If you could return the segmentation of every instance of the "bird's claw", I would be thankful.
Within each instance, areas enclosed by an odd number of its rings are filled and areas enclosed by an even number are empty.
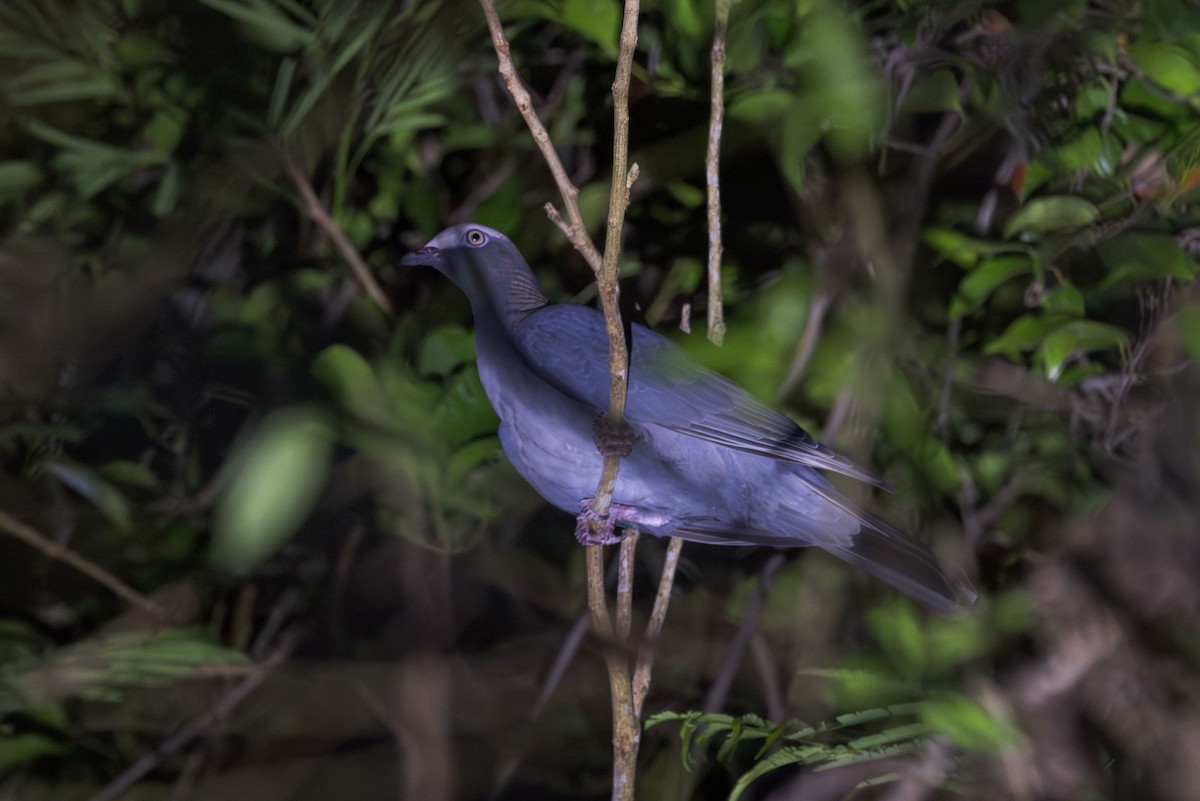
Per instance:
[[[600,454],[605,457],[616,456],[625,458],[630,455],[634,446],[643,439],[623,420],[618,422],[611,419],[607,413],[600,413],[593,422],[593,433],[594,441]]]
[[[600,518],[591,507],[592,499],[586,499],[581,502],[581,508],[577,518],[575,537],[580,544],[585,546],[600,545],[610,545],[618,543],[624,538],[624,533],[616,529],[616,519],[611,508],[608,517]]]

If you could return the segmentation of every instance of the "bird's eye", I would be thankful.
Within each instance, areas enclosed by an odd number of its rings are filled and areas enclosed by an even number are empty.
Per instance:
[[[487,237],[485,233],[478,229],[470,229],[465,235],[464,239],[467,244],[473,247],[478,247],[483,245],[487,241]]]

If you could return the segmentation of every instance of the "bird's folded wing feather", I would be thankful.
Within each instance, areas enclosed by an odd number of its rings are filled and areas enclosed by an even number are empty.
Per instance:
[[[816,468],[834,471],[890,490],[887,483],[823,446],[790,419],[759,402],[735,384],[691,360],[668,339],[634,323],[626,418],[631,425],[655,425],[734,449]],[[610,381],[607,338],[602,314],[594,308],[574,305],[549,305],[536,310],[514,327],[514,342],[528,365],[556,388],[601,412],[607,408]]]

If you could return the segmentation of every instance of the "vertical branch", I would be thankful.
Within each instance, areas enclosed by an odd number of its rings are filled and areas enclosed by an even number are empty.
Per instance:
[[[620,314],[618,272],[622,229],[631,187],[638,174],[637,166],[627,167],[629,118],[628,99],[632,63],[637,41],[640,0],[625,0],[618,63],[612,89],[614,109],[613,165],[603,263],[596,276],[609,344],[610,387],[608,425],[623,426],[628,376],[628,350]],[[635,706],[630,667],[624,656],[610,651],[607,663],[612,699],[613,729],[612,742],[613,752],[612,801],[633,801],[641,727]],[[620,552],[617,629],[623,640],[629,633],[633,557],[637,538],[631,532]],[[619,466],[619,455],[608,455],[605,460],[592,507],[596,519],[591,523],[597,530],[608,516]]]
[[[726,328],[723,315],[723,299],[721,283],[722,236],[721,229],[721,209],[719,175],[719,159],[724,113],[724,90],[725,44],[729,13],[734,0],[717,0],[715,7],[715,21],[711,57],[711,108],[706,163],[707,219],[709,242],[707,268],[709,290],[707,324],[709,340],[718,346],[722,343]]]
[[[601,269],[596,274],[597,282],[609,343],[609,365],[611,378],[608,415],[608,423],[617,427],[623,425],[628,377],[628,351],[619,308],[618,266],[624,217],[629,201],[630,190],[638,174],[637,164],[627,168],[629,119],[628,100],[632,64],[638,38],[637,29],[640,0],[626,0],[620,38],[620,47],[616,73],[612,87],[614,106],[613,164],[604,255]],[[595,531],[599,528],[608,515],[619,466],[619,456],[605,456],[602,473],[592,505],[596,520],[591,521]]]
[[[604,577],[603,548],[599,546],[591,546],[586,549],[588,601],[593,627],[596,632],[602,639],[610,640],[614,637],[613,623],[607,607],[604,588]]]
[[[587,234],[578,205],[578,190],[570,181],[554,149],[548,131],[537,116],[528,93],[516,73],[493,0],[480,0],[506,85],[553,174],[570,221],[566,224],[551,203],[545,207],[548,215],[586,259],[595,273],[609,344],[610,397],[606,425],[623,426],[629,370],[629,353],[619,309],[618,269],[623,223],[638,166],[628,164],[629,94],[632,65],[638,37],[639,0],[625,0],[617,67],[612,89],[614,104],[613,166],[604,252],[601,258]],[[588,600],[594,630],[604,642],[613,713],[613,801],[633,801],[640,736],[640,712],[649,687],[654,645],[661,631],[682,543],[679,539],[671,539],[648,629],[634,671],[619,646],[628,641],[631,630],[633,569],[637,535],[630,531],[620,548],[615,626],[605,598],[603,548],[597,544],[586,548]],[[594,532],[604,526],[609,516],[620,456],[606,456],[592,505]]]

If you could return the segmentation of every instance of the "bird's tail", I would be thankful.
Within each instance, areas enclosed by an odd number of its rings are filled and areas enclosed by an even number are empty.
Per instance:
[[[927,547],[911,539],[887,523],[861,511],[855,511],[863,526],[849,545],[823,546],[831,553],[895,587],[929,608],[941,612],[949,612],[962,605],[970,605],[975,599],[975,594],[965,583],[957,589],[945,575]]]

